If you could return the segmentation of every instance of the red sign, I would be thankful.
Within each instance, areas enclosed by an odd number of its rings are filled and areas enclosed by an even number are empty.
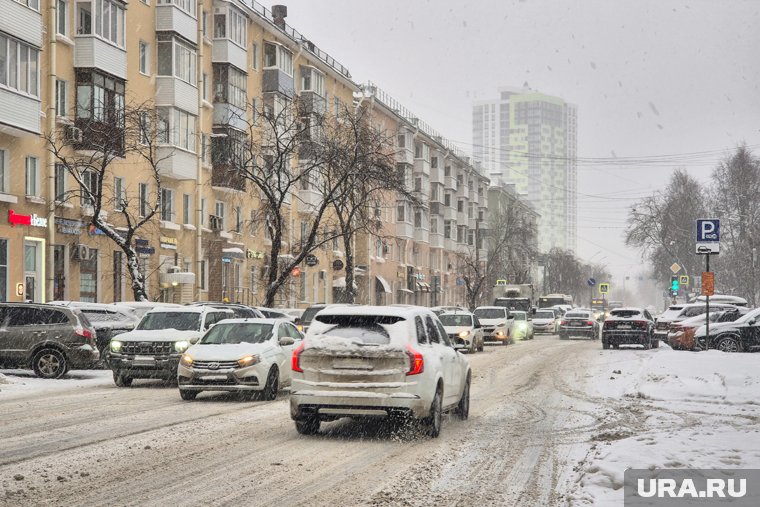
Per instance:
[[[8,221],[12,226],[21,225],[40,227],[47,227],[47,218],[38,217],[36,214],[28,215],[21,215],[17,214],[14,210],[8,210]]]
[[[701,279],[701,294],[705,296],[710,296],[714,295],[714,272],[703,272]]]
[[[299,277],[301,274],[301,268],[297,266],[292,269],[291,274],[294,277]]]

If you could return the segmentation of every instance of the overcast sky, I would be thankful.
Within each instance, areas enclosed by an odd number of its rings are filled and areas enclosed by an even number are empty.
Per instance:
[[[706,179],[722,153],[742,142],[760,147],[760,0],[495,0],[470,2],[395,0],[372,2],[360,0],[288,0],[288,23],[349,68],[356,82],[373,81],[466,151],[472,151],[471,116],[472,100],[494,97],[499,86],[521,86],[524,82],[544,93],[556,95],[578,105],[579,204],[578,255],[584,259],[605,262],[617,278],[642,271],[639,252],[626,248],[622,237],[628,209],[635,199],[663,187],[673,169],[681,165],[701,179]],[[621,163],[629,158],[653,157],[640,164]],[[656,156],[678,154],[665,160]],[[699,156],[680,155],[702,152]]]

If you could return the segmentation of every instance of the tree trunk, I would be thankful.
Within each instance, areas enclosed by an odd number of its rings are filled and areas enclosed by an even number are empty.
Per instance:
[[[138,255],[134,248],[130,246],[122,246],[122,249],[126,255],[128,268],[130,276],[133,295],[135,301],[148,301],[147,291],[145,285],[145,281],[142,274],[139,269],[139,260]]]
[[[355,302],[356,294],[354,287],[354,255],[352,245],[352,239],[353,235],[349,232],[344,232],[342,236],[345,252],[345,266],[346,274],[345,278],[346,284],[343,295],[344,303],[352,304]]]

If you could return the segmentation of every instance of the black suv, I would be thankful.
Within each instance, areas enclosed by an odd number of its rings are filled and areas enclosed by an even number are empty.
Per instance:
[[[95,331],[85,316],[75,309],[39,304],[15,303],[0,303],[0,365],[7,367],[31,367],[37,376],[44,378],[59,378],[71,368],[79,369],[93,367],[99,360]]]

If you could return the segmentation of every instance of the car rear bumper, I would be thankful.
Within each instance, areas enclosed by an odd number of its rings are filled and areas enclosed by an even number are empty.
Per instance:
[[[604,342],[614,345],[635,344],[643,345],[650,340],[650,336],[646,333],[639,331],[604,331],[602,338]]]
[[[560,335],[571,337],[573,336],[594,337],[596,336],[596,330],[590,327],[580,328],[574,327],[570,328],[566,327],[561,327],[559,331]]]
[[[87,369],[92,367],[97,364],[100,358],[98,350],[89,345],[82,345],[67,349],[67,356],[71,369]]]
[[[357,416],[368,417],[383,417],[396,413],[405,413],[420,417],[428,415],[432,398],[428,399],[415,392],[416,382],[341,383],[327,382],[316,382],[293,379],[290,396],[291,418],[297,419],[312,415],[322,416],[329,418]]]
[[[223,370],[191,369],[179,364],[177,370],[178,386],[182,389],[198,391],[226,391],[230,392],[245,391],[258,391],[263,389],[263,385],[259,381],[259,376],[256,371],[252,368],[227,369]]]
[[[554,333],[555,331],[555,326],[552,324],[540,325],[542,324],[536,324],[534,321],[534,326],[533,326],[535,334],[536,333]]]

